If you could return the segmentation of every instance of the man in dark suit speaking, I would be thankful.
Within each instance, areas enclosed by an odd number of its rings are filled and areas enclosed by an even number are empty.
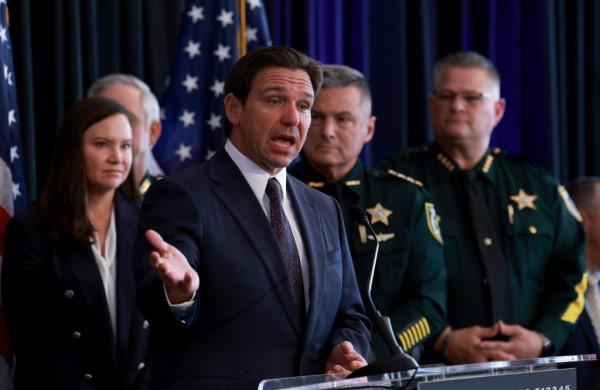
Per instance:
[[[226,146],[207,162],[164,179],[151,187],[144,200],[136,248],[136,258],[142,260],[136,271],[139,305],[151,324],[151,339],[157,355],[151,369],[151,389],[255,388],[261,379],[333,372],[349,372],[367,363],[362,355],[369,350],[369,323],[364,313],[346,240],[341,212],[333,199],[286,175],[286,166],[295,159],[304,143],[311,119],[310,109],[320,86],[322,74],[318,63],[289,47],[269,47],[253,51],[234,64],[225,83],[225,111],[231,126]]]

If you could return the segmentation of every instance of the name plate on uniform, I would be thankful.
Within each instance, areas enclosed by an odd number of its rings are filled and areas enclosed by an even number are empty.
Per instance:
[[[543,371],[535,371],[526,373],[493,375],[483,377],[455,378],[433,382],[422,382],[418,384],[418,390],[479,390],[483,389],[488,390],[576,390],[576,372],[575,368],[570,368],[566,369],[562,369]]]

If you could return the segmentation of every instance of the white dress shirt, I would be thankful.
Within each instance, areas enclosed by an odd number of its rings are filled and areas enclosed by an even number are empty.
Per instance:
[[[111,323],[114,334],[116,334],[116,277],[117,279],[116,258],[117,241],[114,206],[110,218],[109,227],[104,245],[104,256],[101,252],[99,238],[95,231],[94,236],[95,240],[91,247],[101,277],[108,306]]]

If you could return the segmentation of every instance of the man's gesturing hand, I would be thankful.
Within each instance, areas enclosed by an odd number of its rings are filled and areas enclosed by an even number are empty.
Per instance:
[[[146,238],[154,249],[149,256],[149,263],[157,272],[159,278],[163,281],[169,301],[173,304],[179,304],[190,300],[193,296],[199,286],[199,277],[197,273],[191,266],[183,254],[175,247],[165,242],[157,232],[153,230],[147,230],[145,234]]]

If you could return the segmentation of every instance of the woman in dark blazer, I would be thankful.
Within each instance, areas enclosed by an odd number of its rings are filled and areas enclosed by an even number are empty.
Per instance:
[[[139,211],[136,201],[135,188],[130,171],[132,160],[131,150],[133,115],[118,103],[104,98],[88,98],[74,105],[66,115],[61,125],[47,181],[38,203],[10,221],[7,228],[5,253],[2,274],[2,292],[9,332],[16,356],[15,390],[44,389],[140,389],[146,385],[148,325],[135,306],[135,284],[132,274],[132,251]]]

